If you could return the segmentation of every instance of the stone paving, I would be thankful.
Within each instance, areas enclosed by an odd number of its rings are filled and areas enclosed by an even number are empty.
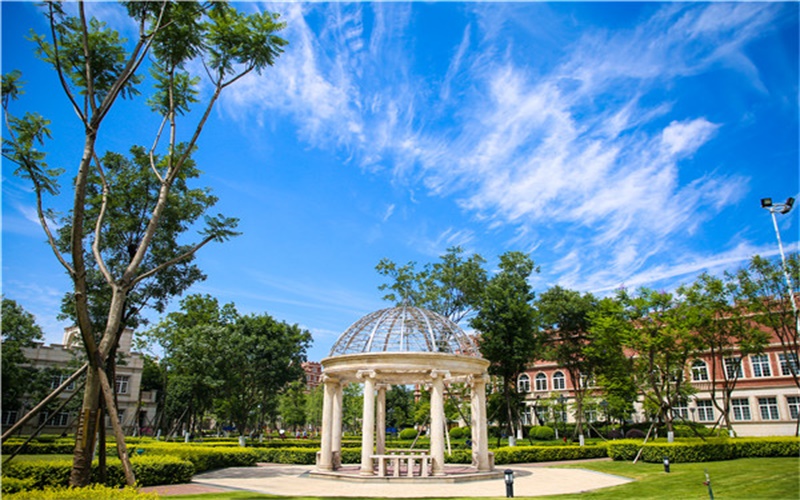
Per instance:
[[[163,496],[242,490],[274,495],[299,496],[390,498],[444,497],[505,497],[505,486],[503,478],[457,483],[439,483],[416,478],[390,484],[349,481],[312,477],[308,474],[314,466],[270,464],[258,464],[258,467],[233,467],[196,475],[190,484],[142,488],[142,491],[156,492]],[[629,479],[584,469],[563,469],[546,467],[553,464],[515,464],[507,466],[515,473],[514,496],[539,496],[583,492],[628,483]]]

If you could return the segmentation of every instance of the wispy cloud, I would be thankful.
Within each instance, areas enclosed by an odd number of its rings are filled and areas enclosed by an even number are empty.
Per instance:
[[[546,71],[523,65],[512,56],[515,48],[481,14],[489,9],[515,9],[514,5],[475,6],[476,22],[465,24],[434,94],[447,101],[459,79],[471,83],[462,89],[458,109],[429,105],[430,79],[414,73],[402,40],[413,6],[371,4],[371,23],[364,22],[366,4],[284,5],[292,44],[273,70],[238,87],[225,103],[226,113],[270,119],[275,110],[300,124],[301,136],[312,145],[344,151],[360,167],[392,170],[394,178],[413,186],[423,185],[431,194],[456,199],[462,209],[491,228],[517,227],[515,242],[533,248],[543,236],[553,238],[553,226],[558,224],[558,237],[566,247],[583,246],[582,259],[556,263],[570,280],[587,271],[586,258],[608,263],[594,281],[600,283],[661,273],[648,271],[653,255],[667,255],[709,219],[747,193],[749,179],[718,170],[682,171],[682,163],[711,143],[726,126],[704,115],[676,115],[674,103],[664,91],[684,78],[720,67],[734,70],[758,90],[764,87],[744,48],[770,30],[779,14],[780,5],[737,4],[668,4],[635,27],[612,31],[589,29],[564,49],[560,60]],[[470,244],[473,233],[450,229],[425,247],[439,254],[441,244]],[[325,18],[324,28],[317,33],[308,22],[308,18]]]

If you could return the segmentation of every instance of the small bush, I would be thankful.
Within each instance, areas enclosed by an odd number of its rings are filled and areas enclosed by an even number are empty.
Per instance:
[[[554,429],[548,426],[537,426],[531,428],[529,435],[532,439],[544,441],[552,440],[555,438],[555,434]]]
[[[646,436],[644,432],[638,429],[634,428],[635,429],[629,429],[625,434],[625,438],[630,439],[642,439]]]
[[[94,500],[98,499],[111,500],[156,500],[160,497],[155,493],[140,493],[135,488],[127,487],[122,489],[109,487],[100,485],[95,485],[83,488],[50,488],[43,490],[21,492],[7,495],[4,493],[3,498],[6,500]]]
[[[468,427],[457,427],[450,430],[450,437],[453,439],[460,439],[466,437],[471,437],[471,429]]]
[[[624,435],[622,431],[618,429],[610,429],[606,434],[606,438],[609,439],[620,439],[624,438]]]
[[[401,440],[405,440],[414,439],[417,435],[418,430],[411,428],[407,428],[400,431],[399,437]]]

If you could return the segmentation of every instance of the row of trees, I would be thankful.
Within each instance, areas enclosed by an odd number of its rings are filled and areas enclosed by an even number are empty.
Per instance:
[[[385,299],[428,308],[476,330],[482,355],[491,362],[489,373],[496,377],[496,394],[490,396],[490,410],[494,408],[492,419],[505,425],[510,436],[515,434],[520,421],[523,395],[518,392],[517,379],[534,360],[552,360],[567,372],[572,387],[575,433],[582,436],[587,398],[594,398],[599,388],[607,405],[606,414],[624,421],[631,416],[636,399],[643,401],[645,412],[672,430],[675,407],[684,406],[694,391],[689,367],[694,359],[705,356],[712,362],[709,370],[711,398],[720,416],[717,423],[733,431],[730,399],[739,378],[741,357],[762,352],[770,342],[778,342],[796,385],[800,388],[797,359],[798,347],[797,320],[781,261],[754,256],[746,266],[718,277],[705,273],[672,292],[643,288],[633,291],[622,288],[610,297],[602,298],[555,286],[536,296],[530,286],[529,276],[538,270],[528,255],[513,251],[500,256],[499,271],[490,278],[483,266],[485,259],[476,254],[466,257],[462,248],[453,247],[438,262],[419,269],[413,262],[400,266],[386,259],[377,264],[378,272],[390,280],[380,287],[387,292]],[[800,267],[797,253],[789,255],[785,266],[795,283],[800,282]]]

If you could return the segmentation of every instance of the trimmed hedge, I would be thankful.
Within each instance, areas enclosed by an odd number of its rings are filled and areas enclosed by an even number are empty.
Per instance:
[[[528,435],[531,439],[546,441],[555,439],[555,433],[554,429],[548,426],[536,426],[531,428]]]
[[[142,456],[173,456],[189,462],[194,466],[194,474],[211,470],[236,466],[254,466],[259,459],[259,452],[252,448],[244,448],[236,446],[223,447],[219,446],[206,446],[194,444],[172,443],[155,443],[143,444],[128,449],[131,456],[137,455],[139,449],[143,451]]]
[[[100,485],[95,485],[83,488],[48,488],[44,490],[31,491],[27,491],[6,495],[4,492],[4,499],[9,500],[94,500],[98,499],[111,500],[157,500],[160,496],[155,493],[140,493],[134,488],[127,487],[122,489],[114,487],[108,487]]]
[[[597,458],[603,458],[607,456],[606,446],[601,445],[597,446],[527,446],[505,447],[499,448],[494,450],[496,464],[505,464],[558,461]]]
[[[800,439],[789,437],[785,438],[777,437],[775,438],[761,438],[711,439],[704,441],[697,439],[670,443],[662,442],[647,443],[643,448],[640,460],[647,462],[660,463],[666,455],[672,463],[717,461],[753,457],[797,457],[800,453]],[[643,444],[637,440],[622,440],[607,443],[608,456],[615,460],[633,460]]]
[[[43,489],[49,487],[68,487],[72,463],[71,459],[57,459],[42,461],[21,461],[13,462],[3,468],[3,481],[4,485],[9,478],[28,480],[27,488]],[[139,485],[146,486],[183,483],[191,481],[193,470],[192,464],[176,457],[162,456],[153,457],[131,457],[131,465]],[[117,459],[108,459],[107,464],[107,476],[106,485],[114,487],[124,486],[125,482],[121,462]],[[98,482],[98,463],[94,461],[92,467],[92,481]]]
[[[411,428],[407,428],[402,430],[401,430],[399,434],[399,438],[402,440],[413,440],[417,435],[418,430]]]

